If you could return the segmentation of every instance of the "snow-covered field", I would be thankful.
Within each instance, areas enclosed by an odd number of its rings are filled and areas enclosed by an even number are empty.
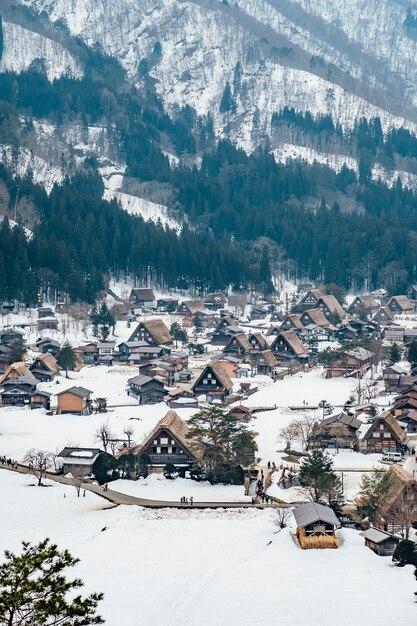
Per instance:
[[[378,557],[364,547],[362,539],[355,530],[341,530],[343,545],[337,550],[317,550],[303,551],[296,546],[288,529],[277,533],[273,511],[236,510],[226,511],[151,511],[133,507],[110,508],[99,498],[90,493],[84,498],[77,498],[75,489],[57,484],[42,489],[31,485],[32,479],[0,470],[0,486],[2,498],[2,531],[0,535],[0,552],[7,548],[18,552],[21,539],[36,542],[47,537],[82,560],[72,573],[85,581],[84,593],[103,591],[105,596],[99,608],[108,626],[152,626],[159,624],[174,626],[242,626],[289,624],[293,626],[352,626],[380,626],[394,623],[398,626],[407,626],[415,622],[414,581],[411,567],[393,568],[389,558]],[[30,524],[26,522],[30,510]]]
[[[166,479],[162,474],[151,474],[146,479],[142,478],[136,481],[126,480],[121,479],[111,483],[111,489],[125,494],[141,498],[165,501],[179,501],[183,496],[187,498],[193,497],[193,502],[250,502],[251,498],[244,495],[244,489],[243,485],[212,485],[206,481],[198,482],[188,479],[178,477],[174,479]]]

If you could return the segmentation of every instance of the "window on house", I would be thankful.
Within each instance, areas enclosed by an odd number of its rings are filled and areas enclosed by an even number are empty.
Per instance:
[[[378,438],[380,437],[380,433],[378,432],[373,432],[372,437],[374,438]]]
[[[380,431],[384,430],[384,424],[381,423],[379,426]]]
[[[215,385],[216,384],[216,380],[212,379],[211,382],[212,385]]]
[[[157,440],[154,440],[153,444],[154,442],[154,445],[157,445]]]
[[[160,440],[160,444],[163,445],[168,445],[168,438],[164,437],[161,437]]]
[[[384,432],[383,435],[384,438],[387,439],[391,438],[391,434],[388,432]]]
[[[206,385],[208,384],[208,379],[206,378],[203,379],[203,384]]]

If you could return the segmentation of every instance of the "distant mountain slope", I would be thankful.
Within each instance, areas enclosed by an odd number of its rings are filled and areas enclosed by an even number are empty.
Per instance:
[[[323,0],[242,0],[238,3],[215,0],[184,1],[180,0],[120,0],[116,3],[93,0],[21,0],[27,5],[65,23],[73,34],[78,35],[89,44],[99,42],[105,51],[119,59],[132,80],[140,84],[150,80],[169,111],[188,103],[200,113],[214,112],[217,133],[231,136],[247,149],[251,149],[269,134],[272,113],[287,104],[301,111],[327,112],[346,127],[351,127],[356,118],[380,116],[384,127],[404,124],[412,129],[417,118],[417,89],[413,81],[417,68],[417,41],[405,34],[403,23],[406,16],[406,4],[389,0],[355,0],[351,2]],[[233,115],[219,112],[219,105],[228,81],[237,110]]]

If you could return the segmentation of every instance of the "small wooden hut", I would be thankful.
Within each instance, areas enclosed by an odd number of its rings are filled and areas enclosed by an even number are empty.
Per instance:
[[[310,502],[297,507],[293,512],[297,526],[296,534],[299,542],[302,549],[309,549],[338,548],[338,543],[336,533],[336,528],[340,527],[340,523],[333,510],[330,508],[315,502]]]

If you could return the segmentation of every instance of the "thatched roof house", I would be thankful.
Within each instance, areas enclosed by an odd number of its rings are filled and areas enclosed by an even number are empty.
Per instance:
[[[189,431],[187,423],[174,411],[170,410],[159,421],[141,443],[133,448],[123,451],[123,453],[132,453],[136,455],[147,454],[150,458],[153,467],[162,467],[169,463],[176,465],[188,465],[198,461],[202,456],[202,452],[186,437]]]

